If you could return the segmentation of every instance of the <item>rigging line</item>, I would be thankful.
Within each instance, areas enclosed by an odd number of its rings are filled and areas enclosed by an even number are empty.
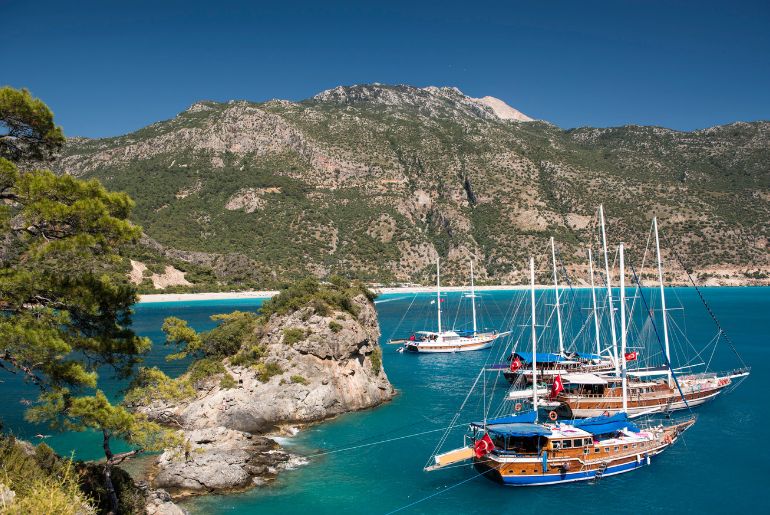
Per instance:
[[[690,412],[693,412],[682,390],[677,376],[674,372],[674,370],[668,357],[664,354],[664,358],[673,379],[681,396],[683,401]],[[646,297],[645,297],[633,264],[629,264],[633,275],[634,281],[637,285],[637,290],[647,312],[650,313],[650,309],[647,303]],[[663,342],[662,342],[654,320],[650,316],[651,326],[662,349],[663,347]]]
[[[701,292],[688,270],[686,266],[675,250],[670,244],[666,235],[664,233],[663,238],[667,248],[669,249],[685,272],[690,282],[693,286],[704,306],[716,325],[718,329],[724,336],[725,340],[740,362],[743,368],[748,368],[735,346],[730,337],[722,327],[719,321],[707,302],[706,301]]]
[[[453,423],[454,424],[464,408],[479,380],[479,379],[485,372],[484,368],[482,368],[475,380],[469,391],[460,406],[456,411],[453,417],[449,427],[446,428],[446,433],[442,437],[434,450],[431,454],[428,459],[428,464],[430,461],[430,459],[434,457],[441,447],[446,439],[451,428]]]
[[[444,493],[461,485],[467,483],[480,477],[496,469],[492,468],[490,468],[483,472],[478,473],[470,478],[463,480],[453,485],[446,487],[439,491],[408,504],[396,509],[386,513],[386,515],[391,515],[407,509],[432,498]]]
[[[415,293],[410,304],[407,309],[403,313],[401,318],[396,326],[396,328],[391,332],[389,340],[392,339],[400,327],[404,320],[407,314],[410,310],[416,299],[419,293]]]
[[[455,427],[460,427],[470,424],[468,423],[462,423],[454,426],[450,426],[447,428],[441,428],[395,437],[374,442],[371,442],[354,446],[336,449],[304,456],[306,458],[312,458],[342,452],[391,442],[405,439],[446,430]]]

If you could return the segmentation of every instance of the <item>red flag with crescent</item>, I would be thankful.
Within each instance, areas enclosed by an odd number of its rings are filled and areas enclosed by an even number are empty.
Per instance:
[[[637,359],[638,355],[639,354],[635,351],[633,352],[629,352],[624,355],[626,361],[633,361]]]
[[[556,398],[559,393],[564,389],[562,379],[560,375],[557,375],[554,379],[551,388],[550,397],[552,400]]]
[[[490,434],[485,434],[484,437],[476,441],[474,445],[474,451],[477,458],[481,458],[483,456],[487,454],[495,449],[495,447],[489,435]]]
[[[516,372],[520,367],[521,369],[522,363],[517,355],[514,360],[511,362],[510,369],[511,372]]]

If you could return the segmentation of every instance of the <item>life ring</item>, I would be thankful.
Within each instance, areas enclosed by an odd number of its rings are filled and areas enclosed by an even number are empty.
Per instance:
[[[514,407],[514,410],[517,412],[521,411],[522,407],[522,404],[520,403],[516,403]]]
[[[551,421],[556,421],[558,417],[556,411],[551,410],[553,411],[550,411],[548,416]]]

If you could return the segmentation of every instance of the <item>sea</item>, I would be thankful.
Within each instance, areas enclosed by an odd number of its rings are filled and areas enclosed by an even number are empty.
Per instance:
[[[466,423],[512,409],[500,401],[507,384],[493,369],[513,348],[529,348],[528,291],[496,291],[477,293],[478,327],[508,332],[490,350],[454,354],[418,355],[398,353],[398,346],[385,344],[391,338],[406,337],[419,329],[436,329],[436,300],[430,294],[388,294],[376,299],[385,371],[399,393],[392,401],[372,409],[348,414],[302,429],[297,435],[280,440],[290,452],[307,457],[307,464],[282,472],[274,483],[243,493],[197,497],[181,504],[193,514],[268,513],[304,514],[377,513],[483,514],[514,513],[769,513],[770,504],[764,490],[770,477],[770,449],[764,430],[770,428],[770,410],[761,388],[770,378],[770,288],[705,288],[700,291],[730,340],[715,339],[715,323],[692,288],[668,288],[673,356],[687,355],[687,364],[709,363],[712,369],[730,369],[741,364],[730,345],[752,369],[751,376],[731,392],[694,411],[699,421],[671,448],[653,460],[651,466],[596,481],[555,486],[518,488],[500,486],[466,465],[432,472],[422,471],[435,449],[448,450],[461,445]],[[169,316],[183,318],[199,331],[213,327],[212,314],[258,309],[262,301],[256,299],[137,304],[133,329],[155,342],[146,364],[161,367],[172,376],[183,372],[187,363],[165,361],[171,350],[163,346],[162,321]],[[60,433],[26,423],[22,416],[28,400],[35,399],[35,389],[2,371],[0,418],[6,430],[36,442],[40,433],[58,453],[82,459],[100,458],[99,435],[91,433]],[[590,306],[589,290],[575,290],[562,295],[566,346],[591,346],[593,326],[586,323]],[[467,295],[448,292],[440,302],[444,327],[467,329],[473,323]],[[539,351],[556,346],[552,301],[544,297],[538,326],[541,336]],[[126,384],[103,376],[99,385],[117,401]],[[639,326],[629,335],[660,335],[661,328],[630,319]],[[644,300],[641,294],[631,301],[654,313],[652,289]],[[453,420],[458,427],[445,429]]]

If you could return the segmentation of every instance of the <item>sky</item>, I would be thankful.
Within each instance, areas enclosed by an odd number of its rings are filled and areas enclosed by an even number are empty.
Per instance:
[[[689,130],[737,121],[770,120],[770,1],[628,1],[552,0],[492,2],[486,1],[334,1],[305,2],[285,0],[269,2],[217,0],[92,1],[0,0],[0,84],[26,88],[49,105],[68,136],[100,137],[123,134],[173,116],[198,100],[300,100],[337,85],[368,83],[455,86],[471,97],[493,95],[530,116],[564,127],[642,124]]]

